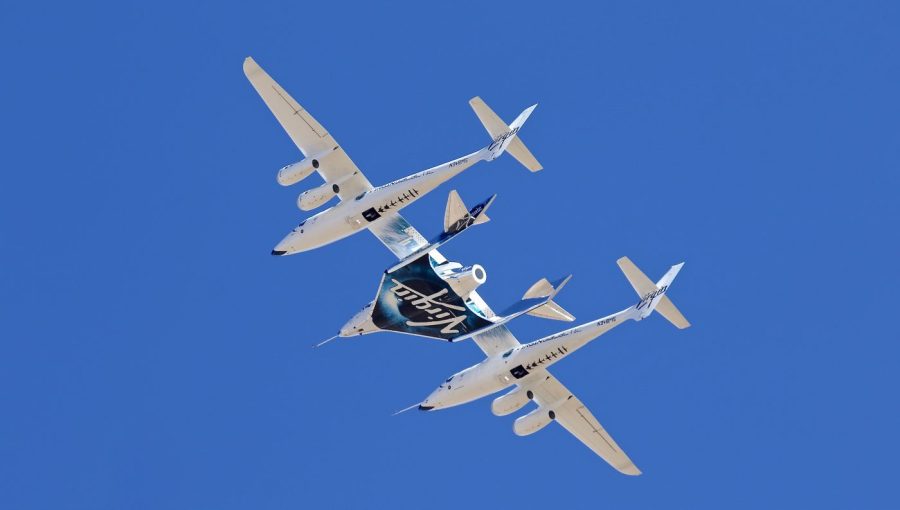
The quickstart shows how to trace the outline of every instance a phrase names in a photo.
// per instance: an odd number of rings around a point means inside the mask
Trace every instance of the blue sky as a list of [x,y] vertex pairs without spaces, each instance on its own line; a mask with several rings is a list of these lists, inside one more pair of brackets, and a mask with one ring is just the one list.
[[[0,506],[7,508],[446,508],[504,506],[523,508],[756,508],[765,507],[888,508],[900,506],[895,480],[898,443],[896,295],[898,249],[900,10],[895,2],[763,2],[470,3],[366,5],[291,2],[15,3],[5,5],[0,27],[5,62],[1,98],[4,169],[0,191]],[[556,425],[524,439],[512,435],[512,417],[492,417],[489,399],[438,413],[390,414],[426,396],[445,377],[482,357],[474,344],[453,345],[386,333],[339,342],[313,352],[310,344],[330,335],[371,298],[391,254],[365,233],[310,253],[284,258],[268,255],[275,243],[305,215],[294,206],[299,187],[278,187],[274,173],[300,156],[242,75],[241,62],[250,54],[331,131],[370,179],[379,184],[473,151],[489,141],[466,101],[477,94],[508,120],[534,101],[540,104],[521,134],[546,170],[533,176],[508,158],[477,166],[403,212],[428,236],[439,231],[447,192],[456,188],[469,204],[498,192],[490,223],[463,235],[442,251],[454,260],[485,265],[489,276],[480,293],[499,309],[515,300],[538,278],[576,275],[557,300],[583,322],[630,305],[635,297],[614,262],[626,254],[653,277],[680,260],[687,262],[670,295],[695,326],[679,332],[659,318],[621,327],[555,367],[554,373],[585,402],[645,474],[635,479],[619,475]],[[522,342],[564,328],[565,324],[524,317],[510,325]]]

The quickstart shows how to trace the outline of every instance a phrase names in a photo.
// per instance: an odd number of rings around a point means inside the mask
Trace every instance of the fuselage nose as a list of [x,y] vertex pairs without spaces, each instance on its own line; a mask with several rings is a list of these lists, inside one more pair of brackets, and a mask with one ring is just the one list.
[[324,246],[348,236],[359,230],[359,226],[345,219],[342,215],[346,212],[346,208],[340,210],[339,205],[325,210],[303,221],[295,228],[275,247],[275,251],[284,251],[287,255],[312,250]]
[[305,237],[299,230],[296,230],[291,232],[280,241],[275,247],[272,252],[273,255],[288,255],[305,251],[310,248],[306,246]]
[[444,407],[445,394],[448,390],[445,383],[431,393],[421,404],[419,408],[422,410],[440,409]]

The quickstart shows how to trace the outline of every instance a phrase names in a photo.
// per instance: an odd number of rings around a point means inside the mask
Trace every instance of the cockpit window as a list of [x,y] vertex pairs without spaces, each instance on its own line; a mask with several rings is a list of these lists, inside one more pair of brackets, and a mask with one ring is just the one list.
[[451,378],[446,379],[445,383],[449,383],[455,376],[456,375],[449,377]]
[[299,223],[298,227],[302,227],[306,222],[306,220],[304,220]]
[[366,194],[368,192],[364,192],[362,193],[356,197],[355,198],[356,201],[358,201],[362,199]]
[[510,356],[514,350],[515,349],[510,349],[501,356],[504,358],[506,358]]

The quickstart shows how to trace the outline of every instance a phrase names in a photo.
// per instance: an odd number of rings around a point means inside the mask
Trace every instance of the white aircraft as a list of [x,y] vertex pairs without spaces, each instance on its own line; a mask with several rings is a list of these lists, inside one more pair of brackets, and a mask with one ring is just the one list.
[[507,151],[530,171],[535,172],[543,168],[516,135],[536,105],[527,108],[508,126],[478,96],[470,100],[470,104],[494,141],[489,145],[466,156],[374,188],[332,136],[249,56],[243,65],[245,75],[304,156],[301,161],[285,166],[278,172],[277,181],[284,186],[295,184],[317,171],[326,182],[299,195],[298,208],[307,211],[320,207],[337,195],[341,202],[299,223],[272,251],[272,255],[287,255],[306,251],[329,244],[364,229],[368,229],[390,248],[394,240],[410,226],[397,212],[479,161],[492,161]]
[[549,366],[627,319],[642,320],[656,310],[680,329],[690,325],[665,295],[682,264],[676,265],[655,285],[625,257],[617,261],[641,299],[626,310],[522,346],[505,324],[524,314],[555,320],[574,321],[574,317],[552,300],[571,277],[551,283],[543,278],[529,288],[522,299],[497,315],[475,291],[488,277],[482,265],[467,266],[447,260],[437,249],[471,226],[489,221],[485,212],[494,201],[495,195],[468,210],[456,192],[451,190],[444,216],[444,231],[428,241],[399,214],[399,210],[478,161],[495,159],[505,151],[533,172],[542,168],[516,134],[535,106],[527,109],[509,126],[477,97],[469,102],[493,139],[491,145],[461,158],[374,189],[328,132],[250,58],[244,61],[244,73],[306,158],[279,170],[278,183],[292,185],[318,171],[326,183],[299,196],[298,205],[303,211],[319,207],[337,195],[342,202],[305,220],[276,246],[272,255],[291,254],[323,246],[367,227],[400,260],[384,272],[376,298],[346,323],[334,338],[356,336],[379,331],[391,331],[454,342],[471,338],[487,356],[484,361],[453,376],[415,407],[427,411],[459,405],[515,385],[515,389],[493,401],[492,410],[496,415],[508,415],[534,400],[539,408],[515,421],[514,430],[519,435],[531,434],[555,420],[616,469],[631,476],[641,473],[583,404],[546,370]]
[[[514,421],[514,432],[520,436],[529,435],[556,421],[617,470],[628,475],[640,475],[639,470],[581,401],[547,371],[549,367],[594,339],[628,320],[640,321],[656,310],[680,330],[691,325],[665,295],[683,263],[675,265],[655,284],[642,273],[626,256],[616,261],[641,299],[637,304],[619,312],[524,345],[519,344],[508,331],[496,336],[491,343],[475,340],[488,356],[485,360],[450,377],[417,406],[419,410],[427,411],[448,408],[476,400],[514,385],[514,390],[495,399],[492,404],[492,412],[498,416],[509,415],[534,400],[538,407]],[[543,292],[550,292],[550,288],[544,288]]]
[[452,376],[423,401],[410,407],[428,411],[460,405],[515,385],[513,390],[495,400],[491,408],[496,415],[510,414],[534,400],[539,408],[516,420],[514,430],[517,435],[530,435],[555,420],[621,473],[636,475],[640,472],[584,405],[547,371],[548,367],[593,339],[628,320],[642,320],[656,310],[681,330],[690,325],[665,294],[683,264],[674,265],[655,285],[627,258],[619,259],[618,264],[640,297],[637,304],[623,311],[524,345],[520,344],[505,324],[523,314],[571,322],[575,318],[553,300],[570,277],[551,283],[543,278],[527,290],[522,300],[496,315],[475,290],[488,278],[483,267],[477,264],[465,267],[442,256],[436,249],[470,227],[487,221],[486,210],[494,200],[494,195],[467,211],[456,192],[451,191],[444,217],[444,232],[429,242],[410,226],[406,240],[396,238],[395,245],[412,248],[398,255],[400,261],[385,271],[376,297],[342,327],[339,333],[318,346],[340,337],[351,337],[381,331],[389,331],[455,342],[472,338],[487,356],[484,361]]

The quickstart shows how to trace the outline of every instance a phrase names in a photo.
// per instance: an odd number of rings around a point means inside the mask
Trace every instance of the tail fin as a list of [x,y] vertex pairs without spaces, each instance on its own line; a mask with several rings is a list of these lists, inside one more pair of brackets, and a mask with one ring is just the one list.
[[444,232],[454,232],[460,230],[463,223],[469,223],[477,225],[490,221],[490,219],[485,212],[493,201],[495,195],[470,211],[465,205],[456,190],[451,190],[445,210],[444,223]]
[[683,263],[672,266],[668,272],[655,284],[627,257],[622,257],[616,262],[642,300],[634,307],[641,312],[641,318],[649,316],[654,309],[679,329],[685,329],[691,325],[665,294],[674,279],[682,267]]
[[494,142],[488,147],[492,154],[491,159],[497,159],[505,150],[519,162],[533,173],[543,168],[520,139],[516,135],[533,110],[538,105],[533,105],[524,111],[508,126],[481,98],[477,96],[468,101]]
[[571,277],[570,275],[555,286],[543,278],[530,287],[523,297],[523,299],[550,297],[544,304],[528,312],[528,315],[556,320],[569,321],[574,321],[575,317],[573,316],[552,299],[568,282]]

